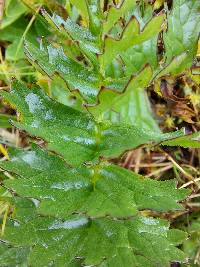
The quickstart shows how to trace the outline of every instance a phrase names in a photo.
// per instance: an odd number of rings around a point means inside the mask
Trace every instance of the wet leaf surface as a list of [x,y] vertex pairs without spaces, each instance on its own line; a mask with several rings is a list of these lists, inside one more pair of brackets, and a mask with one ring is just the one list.
[[12,124],[34,136],[42,138],[48,142],[48,148],[62,155],[67,161],[69,163],[77,165],[84,162],[96,160],[101,156],[110,157],[115,157],[120,155],[126,150],[135,148],[143,144],[158,143],[162,141],[178,137],[183,135],[183,131],[163,134],[154,132],[150,132],[143,129],[138,129],[138,127],[125,124],[112,124],[109,122],[104,121],[100,122],[95,121],[91,115],[80,112],[74,109],[61,104],[50,98],[38,87],[35,87],[31,90],[27,88],[21,83],[14,81],[10,93],[6,92],[1,93],[7,101],[19,111],[21,115],[21,122],[14,122]]
[[[177,217],[186,216],[190,210],[191,199],[198,197],[197,191],[199,174],[190,172],[192,163],[198,164],[197,151],[190,148],[200,148],[198,125],[198,78],[188,72],[183,77],[181,73],[191,66],[195,54],[199,28],[198,1],[173,0],[172,8],[170,1],[157,1],[153,3],[130,1],[101,1],[95,0],[81,1],[72,0],[65,2],[47,1],[45,7],[49,14],[42,8],[36,18],[36,22],[46,20],[44,29],[52,27],[53,35],[49,35],[48,41],[40,38],[38,47],[36,40],[26,38],[25,52],[31,62],[48,76],[40,76],[34,71],[35,76],[28,79],[28,87],[14,79],[11,92],[1,91],[4,100],[17,110],[17,121],[11,121],[17,136],[13,144],[18,143],[18,129],[22,130],[20,134],[20,143],[25,149],[14,148],[7,151],[7,146],[2,146],[4,158],[0,162],[2,172],[0,208],[2,229],[0,247],[0,260],[2,267],[27,266],[78,267],[82,266],[119,267],[135,266],[140,267],[170,266],[171,262],[186,262],[186,255],[179,249],[187,236],[183,231],[169,227],[169,221],[177,229]],[[12,36],[16,28],[12,25],[2,31],[5,42],[4,47],[11,60],[15,50],[16,38]],[[158,104],[163,105],[165,118],[156,120],[151,108]],[[23,14],[19,20],[29,19],[30,12],[26,17],[17,7],[15,16],[10,19],[10,23]],[[195,134],[184,135],[184,130],[162,134],[158,122],[164,132],[186,126],[186,132]],[[16,33],[23,37],[26,26],[17,24]],[[34,145],[27,147],[28,134],[41,146]],[[37,74],[42,88],[30,84]],[[35,29],[36,36],[44,36],[40,23]],[[162,91],[163,99],[152,91],[154,81],[158,92]],[[3,51],[1,61],[3,72],[7,71]],[[190,190],[176,189],[189,186],[194,189],[192,195]],[[169,119],[166,127],[161,124],[164,119]],[[11,7],[12,0],[5,3]],[[8,107],[11,115],[14,111]],[[156,179],[147,178],[145,174]]]
[[1,167],[21,177],[20,179],[11,180],[5,181],[5,185],[12,189],[20,196],[38,199],[40,203],[38,207],[39,211],[42,215],[52,215],[61,218],[74,213],[86,214],[92,217],[100,217],[108,215],[114,217],[128,217],[137,214],[137,210],[150,209],[161,211],[177,210],[183,207],[176,203],[187,196],[187,190],[176,190],[176,184],[174,180],[161,182],[143,178],[143,177],[132,172],[111,164],[105,163],[88,167],[81,167],[76,169],[68,167],[65,162],[55,155],[52,155],[37,147],[33,147],[32,151],[14,150],[10,161],[0,163]]
[[[65,220],[56,219],[52,217],[37,217],[32,221],[25,223],[21,222],[19,215],[18,220],[14,227],[7,226],[4,238],[19,249],[15,249],[19,255],[20,251],[28,251],[28,247],[33,247],[28,257],[30,266],[44,266],[48,265],[59,266],[70,265],[73,261],[75,257],[81,257],[82,261],[87,265],[96,265],[101,264],[101,266],[127,266],[131,263],[137,266],[143,266],[144,262],[149,262],[149,266],[154,266],[158,264],[166,264],[171,260],[180,260],[184,259],[184,254],[178,249],[173,247],[173,242],[167,238],[167,234],[170,234],[168,223],[162,220],[137,216],[133,220],[123,221],[111,221],[105,218],[97,219],[93,220],[75,216],[66,218]],[[13,258],[18,259],[16,255],[12,255]],[[23,244],[23,248],[20,248],[21,244]],[[167,254],[162,252],[167,250]],[[5,254],[4,259],[7,259]]]

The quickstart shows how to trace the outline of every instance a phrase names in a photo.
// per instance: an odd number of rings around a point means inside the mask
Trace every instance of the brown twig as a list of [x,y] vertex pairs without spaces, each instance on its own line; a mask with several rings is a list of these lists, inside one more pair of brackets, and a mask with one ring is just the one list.
[[168,164],[168,165],[153,172],[147,175],[147,177],[149,177],[156,176],[162,172],[164,172],[174,167],[173,166],[172,164]]
[[134,169],[135,173],[138,173],[140,168],[140,164],[142,155],[142,151],[141,148],[139,148],[136,154],[135,161],[135,165]]
[[197,183],[197,181],[191,176],[193,175],[191,175],[182,168],[169,154],[164,151],[161,152],[166,156],[166,158],[170,161],[171,161],[176,168],[190,181],[195,184],[199,189],[200,187],[199,183]]

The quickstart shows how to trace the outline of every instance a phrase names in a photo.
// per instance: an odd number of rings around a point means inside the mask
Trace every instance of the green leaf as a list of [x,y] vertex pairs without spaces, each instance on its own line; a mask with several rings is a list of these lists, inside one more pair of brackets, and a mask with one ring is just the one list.
[[[66,50],[69,54],[70,55],[72,51],[72,47],[75,47],[78,51],[79,53],[83,54],[92,66],[98,66],[98,63],[96,54],[101,52],[100,51],[101,42],[100,38],[92,33],[89,29],[81,26],[74,22],[69,18],[66,20],[54,13],[51,17],[44,9],[43,11],[43,15],[49,24],[53,26],[57,32],[63,36],[66,39],[73,41],[71,47],[67,46],[65,48]],[[76,55],[73,56],[76,57]]]
[[100,91],[99,98],[99,104],[95,106],[88,107],[89,111],[93,114],[98,118],[99,116],[107,118],[109,117],[112,120],[119,122],[124,122],[131,125],[135,125],[139,128],[160,133],[159,128],[153,117],[150,105],[148,100],[147,95],[144,89],[148,86],[152,78],[153,73],[150,66],[146,66],[142,71],[135,76],[132,76],[125,89],[124,92],[120,93],[116,91],[108,89],[104,89]]
[[132,46],[140,44],[153,37],[161,31],[161,26],[163,22],[164,16],[165,15],[160,15],[152,18],[141,31],[139,23],[135,17],[132,17],[124,30],[120,39],[116,40],[108,36],[105,40],[104,49],[104,53],[99,57],[100,59],[101,65],[101,69],[104,70],[107,65],[109,65],[116,56],[125,51]]
[[18,266],[23,267],[28,267],[27,260],[28,256],[30,252],[30,249],[25,247],[16,247],[10,248],[9,245],[2,243],[0,243],[0,256],[1,266],[4,267],[14,267]]
[[102,22],[103,16],[101,8],[101,1],[97,0],[90,0],[88,1],[86,0],[87,5],[88,5],[89,23],[89,29],[94,35],[99,37],[100,39],[102,28]]
[[195,214],[191,214],[191,216],[190,220],[191,224],[183,228],[186,228],[187,232],[188,232],[189,238],[186,239],[183,244],[183,251],[187,254],[189,258],[189,262],[190,266],[194,267],[198,267],[200,258],[199,257],[198,250],[199,252],[199,242],[200,224],[200,220],[198,217],[196,218]]
[[[129,266],[130,262],[134,266],[144,267],[143,262],[149,262],[149,266],[158,266],[160,265],[167,266],[170,261],[180,261],[184,259],[185,255],[170,242],[167,240],[168,226],[166,221],[140,216],[135,217],[134,220],[122,221],[111,221],[107,219],[99,219],[93,220],[82,217],[72,216],[74,217],[67,217],[63,220],[55,219],[51,217],[38,217],[28,223],[20,223],[15,226],[7,226],[3,239],[15,246],[32,247],[28,259],[29,266],[40,267],[52,265],[60,267],[65,265],[70,266],[75,258],[80,257],[85,265],[93,265],[104,264],[101,266]],[[163,253],[164,249],[168,253]]]
[[[5,181],[5,186],[18,194],[17,198],[12,199],[10,203],[15,205],[15,214],[12,220],[7,225],[2,239],[9,245],[5,255],[0,254],[0,260],[8,261],[8,255],[17,262],[25,262],[24,255],[29,252],[27,256],[28,266],[39,267],[47,266],[53,263],[56,266],[61,267],[65,265],[69,267],[82,265],[74,260],[79,256],[85,265],[118,266],[127,266],[131,265],[142,267],[144,263],[149,262],[149,266],[153,266],[163,264],[167,266],[170,261],[182,261],[186,257],[180,250],[174,247],[175,241],[172,236],[167,221],[145,217],[136,213],[136,206],[140,209],[168,210],[182,208],[177,202],[186,196],[187,190],[175,190],[175,181],[160,182],[155,180],[147,179],[122,168],[104,163],[100,166],[92,166],[76,169],[70,168],[61,158],[35,146],[30,151],[15,149],[11,150],[11,161],[1,162],[1,168],[16,174],[18,179]],[[94,218],[103,216],[104,212],[110,215],[128,216],[129,220],[112,220],[108,218]],[[78,213],[82,210],[82,215],[68,215],[72,213]],[[83,190],[82,196],[76,192]],[[179,236],[183,237],[183,233],[179,232]],[[129,217],[134,214],[134,218]],[[164,249],[168,253],[163,253]],[[24,195],[26,199],[21,198]]]
[[173,57],[181,55],[183,52],[188,53],[187,58],[183,62],[177,71],[181,72],[185,69],[190,67],[192,65],[193,57],[195,56],[197,48],[197,43],[199,34],[200,20],[199,10],[200,6],[200,2],[195,0],[177,0],[173,2],[173,8],[171,12],[168,12],[168,18],[167,20],[168,24],[167,31],[164,35],[164,39],[166,63],[169,64]]
[[77,94],[71,93],[66,87],[66,83],[59,77],[54,77],[51,81],[50,87],[50,91],[53,99],[54,98],[57,101],[67,106],[68,106],[72,107],[81,111],[83,111],[82,104],[83,101],[81,97]]
[[15,23],[10,25],[4,29],[0,30],[1,41],[2,40],[11,42],[10,46],[9,44],[6,50],[6,60],[18,60],[24,58],[23,47],[18,51],[18,53],[17,57],[15,56],[17,47],[24,32],[27,24],[27,21],[23,18],[19,18]]
[[175,75],[180,73],[180,68],[183,63],[187,57],[188,56],[187,53],[183,52],[185,53],[180,54],[180,55],[173,58],[172,60],[167,66],[163,67],[161,71],[159,72],[158,70],[158,74],[156,76],[157,79],[162,77],[163,76],[171,75]]
[[0,29],[4,29],[5,28],[11,24],[15,21],[23,14],[27,11],[27,7],[21,2],[23,1],[17,0],[8,0],[7,2],[6,0],[5,11],[5,15],[2,22],[0,26]]
[[[191,191],[183,189],[177,189],[175,180],[158,181],[147,178],[118,166],[109,160],[120,156],[127,150],[141,146],[176,145],[199,147],[199,133],[185,137],[182,130],[176,132],[162,134],[155,122],[145,90],[155,79],[169,74],[174,75],[179,73],[186,62],[191,62],[195,45],[188,51],[197,38],[190,26],[194,26],[198,5],[194,2],[174,1],[172,11],[168,12],[169,30],[164,34],[166,53],[165,69],[158,66],[158,61],[156,56],[158,35],[163,28],[165,15],[153,13],[151,4],[126,0],[115,8],[114,5],[104,12],[102,8],[105,2],[97,0],[79,1],[72,0],[65,3],[69,17],[65,20],[55,14],[50,17],[45,10],[41,10],[48,23],[54,27],[54,34],[48,42],[44,40],[40,41],[40,47],[31,39],[25,42],[25,52],[29,59],[51,78],[47,91],[50,96],[57,98],[58,102],[46,95],[40,87],[34,85],[27,87],[14,79],[10,92],[1,91],[1,95],[19,113],[19,118],[11,124],[25,131],[33,137],[41,138],[46,142],[39,142],[43,148],[34,145],[30,148],[20,149],[10,149],[9,160],[0,161],[0,166],[4,173],[2,182],[4,195],[0,200],[8,203],[9,211],[2,214],[3,223],[0,250],[0,261],[2,266],[42,267],[46,266],[61,267],[99,266],[104,267],[142,267],[169,266],[173,262],[183,262],[187,256],[175,246],[181,245],[186,237],[185,233],[179,230],[169,228],[169,222],[159,219],[151,218],[148,214],[155,217],[169,217],[166,213],[184,209],[181,203]],[[179,12],[184,33],[181,43],[189,48],[181,50],[174,48],[178,53],[171,57],[167,43],[173,44],[170,35],[175,29],[180,36],[175,18]],[[11,31],[4,31],[5,40],[11,42],[13,53],[16,39]],[[33,37],[44,35],[40,26],[33,25],[36,35],[29,34]],[[72,104],[63,97],[78,96],[76,103]],[[192,14],[182,8],[191,7]],[[11,178],[5,177],[8,172]],[[7,220],[5,230],[3,224]],[[187,34],[185,26],[189,29]],[[7,5],[13,1],[7,1]]]
[[70,0],[71,4],[75,6],[79,11],[84,19],[88,22],[89,18],[88,17],[88,12],[87,5],[85,0]]
[[[125,76],[129,76],[136,73],[141,70],[144,66],[144,65],[149,64],[152,68],[153,70],[157,68],[158,63],[157,54],[157,47],[158,37],[159,31],[156,35],[147,40],[140,44],[135,45],[131,47],[120,55],[124,64],[125,64]],[[142,14],[142,9],[137,6],[137,7],[134,11],[134,15],[137,19],[140,25],[140,29],[142,29],[146,27],[147,23],[151,20],[153,16],[153,12],[152,5],[148,4],[145,4],[144,14]]]
[[110,157],[115,157],[120,155],[126,150],[135,148],[142,144],[157,143],[184,135],[182,131],[178,131],[173,133],[161,134],[159,133],[146,131],[142,129],[139,130],[136,126],[132,126],[124,124],[112,124],[109,122],[97,122],[89,114],[80,112],[72,108],[63,105],[51,99],[46,95],[42,91],[39,87],[35,87],[31,90],[28,89],[21,83],[14,81],[12,85],[12,89],[10,93],[6,92],[1,93],[7,101],[19,111],[21,115],[21,121],[12,124],[21,129],[25,130],[34,136],[40,137],[48,142],[48,148],[62,155],[69,163],[77,165],[86,161],[90,161],[97,159],[101,156]]
[[182,207],[178,202],[187,196],[188,190],[176,190],[176,184],[174,180],[161,182],[145,178],[132,172],[111,164],[105,163],[87,167],[81,167],[77,169],[69,168],[65,162],[58,157],[36,147],[29,151],[25,151],[16,149],[12,152],[10,161],[5,161],[0,163],[1,167],[21,177],[20,179],[8,180],[4,182],[6,186],[16,192],[18,196],[38,199],[40,203],[37,208],[40,215],[49,215],[61,218],[75,213],[86,214],[91,217],[100,217],[108,215],[114,217],[129,217],[137,214],[138,210],[151,209],[158,211],[165,211],[182,209]]
[[[0,31],[1,40],[8,41],[12,43],[8,45],[6,49],[6,60],[9,61],[16,61],[25,58],[22,41],[24,37],[24,32],[26,32],[29,21],[23,17],[20,17],[16,22],[1,30]],[[48,35],[48,31],[45,32],[45,28],[43,24],[38,20],[35,21],[26,34],[26,39],[33,43],[34,44],[36,44],[36,38],[40,35],[46,36]],[[21,48],[19,45],[21,41]]]
[[167,141],[163,142],[162,145],[171,146],[180,146],[186,148],[200,148],[200,132],[196,132],[196,133],[188,135],[187,135]]
[[39,48],[26,41],[25,46],[25,53],[31,62],[35,62],[49,77],[51,77],[56,74],[65,80],[72,90],[78,90],[85,99],[90,103],[94,103],[99,90],[100,76],[82,65],[76,61],[66,56],[64,52],[62,47],[55,48],[52,44],[47,45],[41,42]]
[[108,10],[106,15],[106,19],[103,25],[103,30],[104,34],[107,34],[113,26],[117,23],[119,19],[124,17],[127,13],[133,11],[134,8],[136,4],[136,1],[130,0],[125,0],[127,1],[122,1],[121,5],[116,7],[117,6],[110,5],[109,10]]
[[79,46],[85,51],[89,51],[95,53],[100,52],[98,47],[99,45],[98,38],[93,34],[91,32],[88,28],[83,27],[74,22],[69,18],[65,20],[57,14],[53,14],[53,16],[50,16],[44,9],[43,11],[43,15],[47,21],[51,24],[55,25],[55,26],[59,32],[60,32],[72,40],[76,42],[78,42]]
[[187,237],[187,233],[184,232],[178,229],[170,229],[170,232],[169,230],[167,236],[169,241],[173,244],[175,245],[179,245],[183,243],[183,241],[185,241]]
[[126,77],[136,73],[141,70],[142,67],[146,64],[150,64],[150,66],[154,69],[156,69],[158,63],[157,62],[157,36],[156,36],[151,39],[144,42],[142,44],[131,47],[125,52],[121,54],[121,57],[126,67],[125,70]]
[[15,116],[4,114],[0,114],[0,128],[10,128],[12,127],[10,123],[10,120],[15,120]]

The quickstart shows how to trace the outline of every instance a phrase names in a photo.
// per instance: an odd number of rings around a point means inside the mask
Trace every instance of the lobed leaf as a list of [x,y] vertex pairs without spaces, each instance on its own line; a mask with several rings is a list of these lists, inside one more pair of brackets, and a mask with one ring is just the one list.
[[[100,53],[101,45],[101,39],[90,31],[88,28],[80,26],[69,18],[65,20],[57,14],[53,14],[51,17],[44,9],[43,11],[43,15],[49,24],[54,26],[54,27],[59,34],[63,35],[65,39],[69,39],[73,43],[68,46],[65,47],[69,55],[72,51],[72,47],[76,47],[76,48],[80,54],[85,56],[85,59],[89,62],[92,67],[97,67],[98,69],[98,62],[96,54]],[[74,56],[75,57],[77,56],[77,52]]]
[[111,117],[111,120],[137,126],[138,127],[146,130],[160,133],[159,128],[153,117],[150,105],[145,91],[144,90],[149,84],[151,80],[153,75],[152,70],[150,66],[146,66],[142,71],[135,76],[132,76],[125,88],[123,92],[117,92],[116,90],[106,89],[102,89],[99,94],[98,99],[99,104],[95,106],[88,107],[88,110],[96,117],[102,117],[106,118]]
[[[125,67],[125,75],[128,76],[136,73],[140,71],[147,64],[149,64],[152,68],[154,70],[157,68],[158,64],[157,45],[159,32],[157,32],[157,34],[143,42],[139,44],[135,45],[131,47],[127,50],[121,53],[121,57],[124,65]],[[147,4],[145,6],[145,11],[142,15],[142,11],[137,5],[137,7],[134,11],[134,15],[137,19],[140,25],[140,30],[145,29],[145,28],[148,24],[148,22],[152,20],[153,15],[153,11],[152,6],[153,5]]]
[[54,24],[59,31],[72,40],[79,43],[79,47],[81,44],[81,48],[86,52],[87,50],[94,53],[98,53],[99,51],[99,41],[97,37],[89,31],[89,29],[85,27],[83,27],[74,22],[69,18],[66,20],[54,13],[51,17],[44,9],[43,11],[43,15],[50,24]]
[[[169,224],[164,220],[149,218],[141,216],[134,217],[134,220],[120,221],[111,221],[105,218],[97,219],[93,220],[82,217],[72,216],[74,217],[66,217],[65,220],[56,219],[52,217],[37,217],[32,221],[25,223],[18,218],[18,224],[7,226],[3,239],[11,245],[17,247],[19,252],[21,246],[21,250],[30,251],[28,258],[28,265],[40,267],[51,265],[60,267],[66,265],[70,267],[75,258],[80,258],[82,262],[86,265],[115,266],[129,266],[129,264],[136,266],[143,267],[143,264],[148,262],[148,266],[153,266],[160,265],[167,266],[170,261],[180,261],[184,259],[185,255],[178,249],[173,246],[173,242],[169,241],[167,237]],[[12,247],[9,252],[12,253]],[[77,266],[81,266],[80,262]],[[168,253],[163,253],[164,250]],[[2,261],[2,254],[0,258]]]
[[133,11],[136,4],[136,1],[130,0],[124,0],[126,1],[121,1],[123,2],[119,5],[121,6],[116,6],[110,5],[106,15],[106,17],[105,21],[103,25],[103,30],[104,34],[107,34],[115,24],[116,23],[118,22],[120,18],[122,18],[129,12]]
[[107,65],[109,65],[116,56],[125,51],[132,46],[140,44],[149,39],[153,37],[161,31],[161,26],[163,22],[164,16],[165,15],[160,15],[152,18],[146,26],[141,32],[139,23],[135,17],[132,17],[124,30],[120,39],[116,40],[111,37],[107,37],[105,40],[104,49],[104,51],[102,55],[100,55],[101,69],[104,70]]
[[[25,42],[25,52],[30,61],[38,65],[49,77],[60,76],[73,94],[78,90],[80,103],[77,109],[61,104],[50,98],[38,87],[26,88],[22,83],[13,80],[11,92],[0,93],[20,114],[19,120],[11,122],[14,126],[46,141],[43,148],[33,145],[31,149],[10,149],[10,160],[0,162],[0,167],[9,172],[13,179],[6,179],[1,183],[10,193],[1,200],[8,202],[12,214],[9,218],[0,245],[0,262],[3,267],[22,266],[42,267],[46,266],[63,267],[93,266],[108,267],[134,266],[141,267],[169,266],[171,262],[183,262],[186,256],[177,247],[186,239],[186,233],[176,229],[170,229],[167,221],[144,216],[152,209],[155,213],[182,210],[181,202],[190,192],[184,189],[176,189],[176,182],[172,180],[162,181],[152,180],[110,163],[106,159],[117,157],[129,149],[134,149],[141,145],[162,145],[190,147],[199,147],[199,133],[185,136],[183,131],[162,134],[154,121],[146,94],[144,90],[154,79],[170,74],[177,74],[192,62],[197,36],[197,30],[189,28],[199,25],[197,11],[200,5],[194,0],[188,1],[182,0],[174,1],[172,11],[168,13],[168,30],[164,35],[166,54],[165,68],[158,68],[156,52],[156,44],[165,16],[161,14],[152,16],[152,6],[148,4],[140,10],[135,1],[126,0],[116,7],[110,6],[107,12],[103,12],[101,6],[103,2],[96,0],[81,1],[69,0],[76,7],[83,20],[76,23],[70,18],[65,20],[55,14],[51,16],[42,10],[46,20],[64,36],[66,41],[63,47],[57,44],[51,44],[41,41],[39,48],[31,42]],[[121,28],[117,23],[121,17],[126,26]],[[81,97],[84,99],[86,109],[80,107]],[[172,40],[178,32],[178,43]],[[146,106],[141,108],[143,100]],[[85,24],[89,27],[79,26]]]
[[102,29],[102,25],[103,13],[101,7],[101,1],[97,0],[88,0],[90,1],[86,1],[88,8],[88,13],[90,21],[89,22],[89,28],[90,32],[96,36],[100,37],[101,35]]
[[19,196],[37,199],[39,201],[37,209],[41,215],[49,215],[62,218],[75,213],[86,214],[91,217],[100,217],[104,216],[119,217],[129,217],[137,214],[138,210],[149,209],[160,211],[165,211],[182,209],[181,205],[177,203],[187,196],[188,190],[176,190],[176,184],[174,180],[161,182],[145,178],[132,172],[111,164],[103,163],[87,167],[71,168],[61,159],[58,156],[52,155],[37,147],[33,147],[31,151],[20,150],[14,149],[10,161],[2,162],[0,164],[2,168],[20,177],[19,179],[7,180],[3,183]]
[[50,78],[55,74],[57,74],[66,81],[66,83],[70,85],[71,90],[78,90],[83,97],[90,103],[95,103],[97,94],[99,90],[100,76],[94,72],[85,67],[76,61],[66,56],[64,52],[62,46],[57,48],[50,44],[48,45],[41,43],[39,48],[28,42],[26,42],[24,47],[25,53],[30,60],[36,63]]
[[83,113],[59,103],[45,95],[39,87],[35,87],[30,90],[21,83],[15,80],[12,85],[12,89],[10,93],[6,92],[2,92],[1,95],[13,106],[21,113],[20,122],[14,122],[12,124],[34,136],[40,137],[48,142],[48,148],[63,156],[67,161],[69,163],[75,165],[88,161],[96,160],[100,157],[115,157],[120,155],[126,150],[135,148],[143,144],[158,143],[167,140],[182,136],[184,132],[180,131],[164,134],[146,131],[142,129],[138,129],[137,126],[133,126],[124,124],[112,124],[109,122],[104,121],[100,122],[95,121],[93,117],[86,113]]
[[131,47],[125,52],[121,54],[121,57],[125,66],[125,72],[126,76],[129,76],[138,72],[142,70],[140,69],[145,66],[144,65],[148,64],[153,68],[151,69],[156,69],[158,64],[157,55],[157,49],[156,44],[157,46],[157,40],[158,36],[153,37],[153,38],[146,41],[141,44]]
[[[122,168],[105,162],[100,164],[76,169],[69,167],[63,159],[34,145],[31,150],[12,149],[9,161],[0,162],[2,168],[16,175],[17,179],[4,181],[4,185],[19,196],[9,200],[11,205],[15,205],[15,211],[14,222],[10,221],[7,225],[2,240],[10,245],[8,249],[4,244],[1,249],[7,252],[0,255],[0,260],[6,262],[11,258],[16,262],[23,263],[27,261],[27,265],[41,267],[50,265],[60,267],[66,265],[71,267],[80,266],[82,261],[85,265],[116,266],[128,266],[129,264],[142,267],[147,262],[152,266],[163,264],[167,266],[170,261],[184,261],[185,255],[179,250],[173,246],[185,235],[179,231],[179,238],[175,240],[166,221],[142,216],[136,210],[151,209],[162,211],[166,211],[170,209],[181,209],[181,205],[176,202],[186,197],[187,190],[176,190],[174,181],[159,182],[155,180],[147,179]],[[127,220],[119,220],[99,217],[105,217],[105,215],[127,217]],[[72,215],[77,212],[81,215]],[[168,253],[163,253],[164,249]]]

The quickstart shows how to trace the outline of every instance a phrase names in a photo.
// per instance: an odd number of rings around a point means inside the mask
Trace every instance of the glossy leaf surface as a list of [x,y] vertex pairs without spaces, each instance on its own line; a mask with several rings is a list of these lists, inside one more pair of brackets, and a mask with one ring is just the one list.
[[160,182],[145,178],[132,172],[108,163],[103,163],[88,167],[83,167],[76,169],[68,167],[65,162],[58,157],[50,154],[36,147],[32,151],[15,150],[10,161],[0,163],[1,167],[21,177],[20,179],[11,180],[5,181],[5,185],[12,189],[20,196],[38,199],[40,203],[38,207],[39,212],[43,215],[52,215],[56,217],[65,218],[65,216],[75,213],[86,214],[92,217],[100,217],[108,215],[114,217],[128,217],[137,214],[137,210],[150,209],[161,211],[175,210],[183,208],[177,202],[183,199],[187,194],[187,190],[181,190],[177,191],[175,181],[170,181]]
[[82,65],[74,60],[66,56],[62,48],[62,47],[57,48],[50,44],[48,45],[41,43],[40,48],[26,41],[25,48],[25,53],[30,60],[35,63],[50,77],[57,74],[63,78],[69,85],[74,90],[78,90],[82,95],[88,102],[93,103],[96,101],[96,96],[98,92],[99,84],[99,79],[98,75],[86,68]]
[[166,58],[166,62],[169,63],[173,58],[173,57],[181,55],[184,52],[189,54],[184,61],[179,67],[179,72],[183,71],[183,69],[190,67],[192,63],[192,61],[197,49],[197,43],[199,34],[200,20],[199,10],[200,6],[200,2],[193,0],[189,1],[185,0],[177,0],[173,2],[173,7],[172,11],[168,13],[168,26],[167,31],[164,35],[164,43],[166,52],[165,54]]
[[111,120],[118,122],[123,122],[130,125],[134,125],[145,130],[160,133],[159,127],[158,126],[153,118],[153,116],[149,102],[146,93],[144,89],[148,86],[151,80],[153,74],[150,66],[146,66],[137,76],[132,76],[125,88],[124,92],[119,93],[113,90],[107,89],[101,90],[98,97],[99,104],[96,106],[88,107],[89,111],[97,117],[111,118]]
[[[49,24],[53,27],[54,35],[49,37],[47,41],[43,38],[38,42],[30,40],[25,42],[25,53],[30,61],[50,77],[45,79],[50,85],[47,91],[51,98],[40,87],[33,85],[27,87],[17,80],[13,81],[10,92],[1,90],[1,96],[18,112],[17,121],[12,121],[12,125],[27,132],[41,147],[34,145],[24,149],[14,148],[9,150],[9,159],[0,161],[0,167],[3,172],[2,184],[5,195],[0,199],[6,203],[8,209],[4,215],[0,248],[0,267],[43,267],[47,266],[62,267],[98,266],[103,267],[152,267],[159,266],[168,267],[173,262],[184,262],[187,256],[178,248],[188,236],[178,229],[170,229],[169,222],[160,218],[174,218],[167,212],[183,212],[183,202],[191,192],[185,189],[177,189],[177,182],[170,176],[164,182],[144,177],[115,164],[120,156],[127,151],[142,146],[149,150],[158,145],[192,147],[199,148],[199,133],[185,136],[183,130],[163,134],[155,121],[147,95],[153,82],[170,74],[175,76],[191,64],[195,49],[198,21],[198,2],[193,0],[189,1],[182,0],[174,1],[172,9],[166,15],[153,10],[153,6],[145,1],[105,1],[93,0],[81,1],[71,0],[65,2],[68,14],[65,19],[54,13],[49,14],[41,7],[41,13]],[[76,105],[71,104],[68,96],[77,97]],[[163,37],[160,33],[168,25]],[[11,32],[3,32],[10,38]],[[160,44],[162,38],[165,45]],[[12,42],[14,39],[4,39]]]
[[[17,247],[22,245],[24,247],[20,250],[27,250],[31,247],[33,248],[28,256],[28,264],[34,267],[51,265],[56,266],[71,266],[75,257],[81,257],[82,261],[87,265],[116,266],[129,266],[129,264],[140,267],[144,266],[143,264],[148,262],[148,266],[153,266],[162,264],[167,265],[169,261],[176,260],[184,260],[184,254],[178,249],[173,246],[173,242],[169,240],[167,236],[170,232],[166,221],[140,216],[135,217],[134,220],[120,221],[111,221],[105,218],[93,220],[82,217],[75,216],[71,217],[66,217],[65,220],[56,219],[52,217],[37,217],[32,221],[24,223],[19,216],[16,215],[19,222],[12,226],[7,226],[6,231],[4,236],[4,240]],[[164,249],[168,253],[163,253]]]
[[39,87],[35,87],[31,90],[27,88],[21,83],[14,81],[12,85],[12,89],[10,93],[6,92],[1,93],[7,101],[19,111],[21,115],[21,119],[20,122],[12,122],[15,126],[26,131],[32,135],[42,138],[48,142],[48,148],[60,154],[66,159],[68,163],[74,164],[78,164],[96,159],[101,156],[110,157],[115,157],[120,155],[126,150],[135,148],[142,144],[159,143],[166,140],[178,137],[183,135],[183,131],[178,131],[173,133],[169,133],[164,134],[146,131],[137,127],[124,124],[112,124],[109,122],[97,122],[88,114],[80,112],[74,109],[61,104],[53,100],[43,93]]
[[106,65],[110,64],[113,59],[114,58],[121,53],[125,51],[132,46],[140,44],[149,39],[153,37],[161,31],[161,25],[163,21],[164,17],[163,15],[158,15],[160,16],[153,17],[151,21],[145,27],[141,33],[140,30],[140,26],[136,18],[132,17],[124,30],[120,39],[116,40],[108,36],[105,40],[104,52],[102,56],[100,57],[101,63],[101,68],[104,69]]
[[119,19],[124,17],[127,13],[133,11],[136,3],[135,2],[137,1],[133,0],[125,0],[127,1],[122,1],[121,5],[116,7],[112,5],[110,5],[109,9],[107,12],[106,20],[105,21],[103,27],[104,34],[108,33],[111,28],[117,23]]

